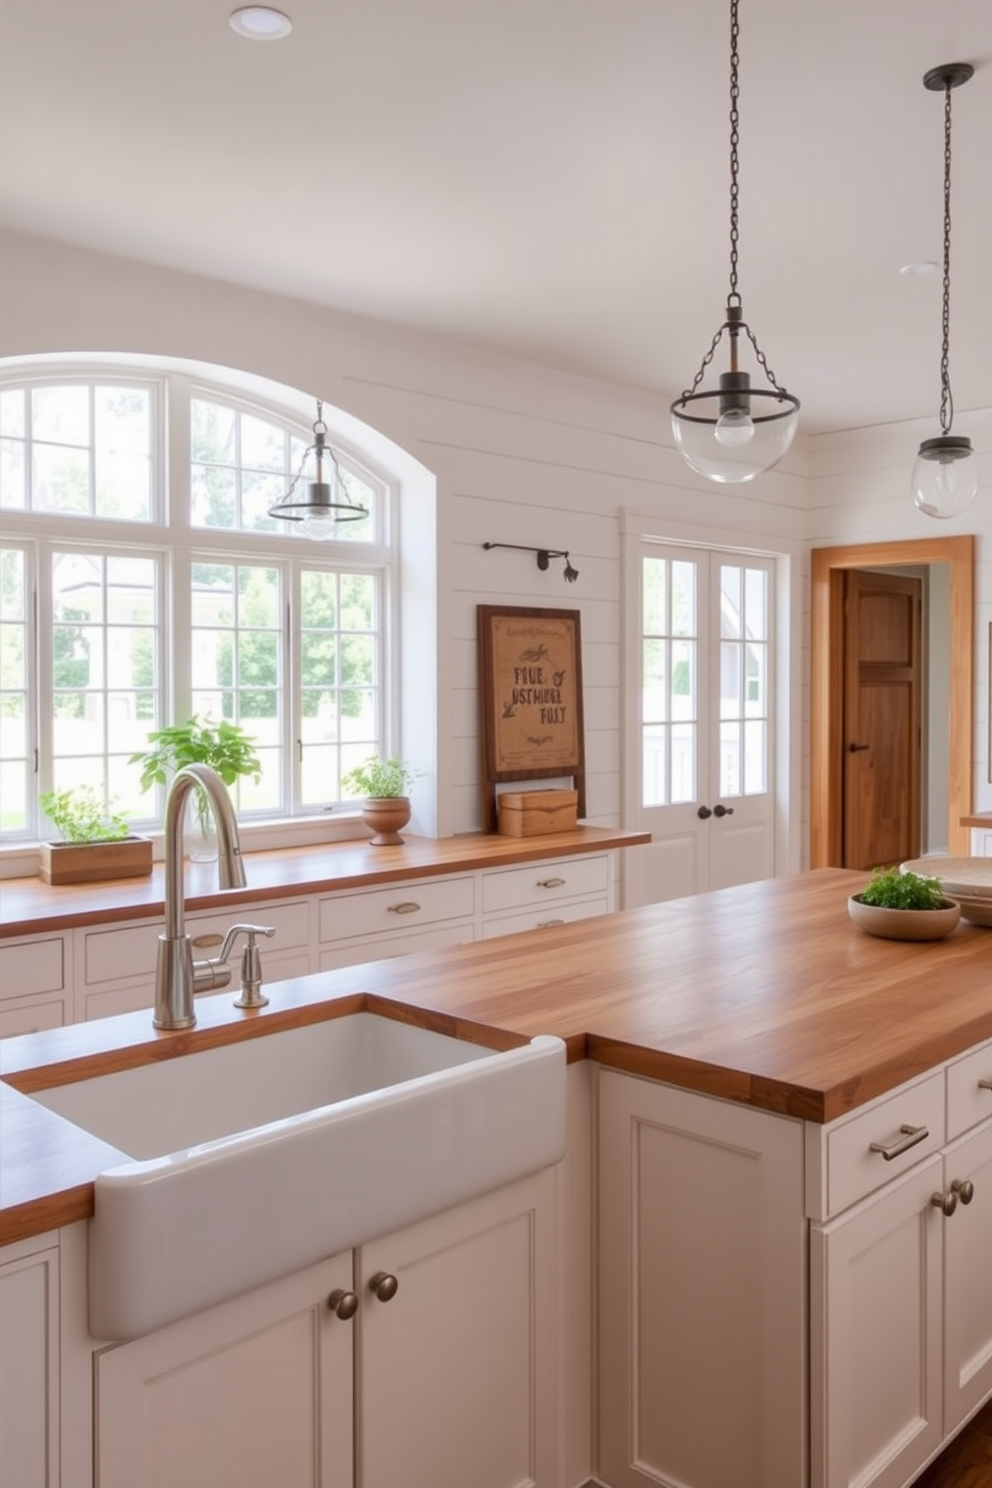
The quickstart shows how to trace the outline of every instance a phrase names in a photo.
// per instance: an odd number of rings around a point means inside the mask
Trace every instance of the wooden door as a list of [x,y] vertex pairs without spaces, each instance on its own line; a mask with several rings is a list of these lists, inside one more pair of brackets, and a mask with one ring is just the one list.
[[892,864],[919,856],[921,811],[922,581],[917,578],[856,570],[845,573],[845,667],[843,797],[843,867],[865,869]]
[[[363,1488],[391,1488],[428,1483],[437,1488],[552,1488],[558,1481],[558,1396],[556,1382],[556,1172],[549,1169],[362,1247],[359,1253],[359,1353],[361,1364],[357,1396],[357,1479]],[[386,1300],[379,1300],[369,1283],[384,1272],[399,1284]]]

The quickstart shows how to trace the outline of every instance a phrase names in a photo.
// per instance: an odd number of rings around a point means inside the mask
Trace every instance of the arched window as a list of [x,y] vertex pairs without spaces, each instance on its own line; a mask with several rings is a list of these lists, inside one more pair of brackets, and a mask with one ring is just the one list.
[[142,831],[161,823],[164,788],[141,792],[137,755],[148,748],[148,734],[192,716],[239,723],[254,739],[262,774],[232,787],[240,819],[246,823],[311,816],[341,806],[345,772],[371,754],[391,751],[395,486],[388,474],[336,440],[330,414],[324,415],[349,495],[369,512],[364,519],[340,524],[330,541],[315,543],[268,512],[291,482],[313,433],[298,411],[172,370],[0,366],[0,837],[9,843],[49,834],[37,798],[48,789],[90,784]]

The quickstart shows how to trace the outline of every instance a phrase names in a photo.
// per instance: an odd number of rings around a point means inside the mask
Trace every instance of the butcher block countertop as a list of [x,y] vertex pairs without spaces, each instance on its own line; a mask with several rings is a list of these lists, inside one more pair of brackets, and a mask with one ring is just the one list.
[[[247,887],[223,893],[217,889],[217,864],[187,863],[184,867],[187,911],[332,891],[361,889],[400,881],[443,876],[650,843],[650,833],[584,826],[548,835],[522,838],[480,833],[437,839],[407,835],[402,846],[371,847],[367,840],[244,853]],[[164,912],[164,865],[157,862],[150,877],[53,887],[34,877],[0,880],[0,939],[85,925],[154,917]]]
[[6,1040],[0,1053],[0,1244],[86,1217],[92,1212],[92,1179],[116,1157],[114,1151],[31,1103],[24,1092],[366,1007],[384,1007],[399,1016],[446,1032],[472,1025],[481,1041],[498,1048],[544,1032],[564,1038],[570,1060],[591,1058],[621,1070],[812,1122],[825,1123],[992,1037],[992,931],[963,922],[941,943],[901,943],[872,938],[856,930],[846,914],[846,898],[864,885],[864,873],[822,870],[400,959],[375,962],[270,985],[268,1008],[240,1013],[227,993],[199,1000],[197,1029],[170,1034],[154,1031],[149,1010]]

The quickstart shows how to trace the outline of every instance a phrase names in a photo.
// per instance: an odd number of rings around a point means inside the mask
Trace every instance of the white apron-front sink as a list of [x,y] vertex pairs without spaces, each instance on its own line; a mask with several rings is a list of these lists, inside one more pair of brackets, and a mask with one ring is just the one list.
[[565,1147],[565,1048],[550,1036],[502,1053],[373,1012],[358,1012],[40,1091],[32,1098],[118,1148],[126,1158],[97,1177],[89,1243],[89,1329],[97,1338],[126,1340],[559,1161]]

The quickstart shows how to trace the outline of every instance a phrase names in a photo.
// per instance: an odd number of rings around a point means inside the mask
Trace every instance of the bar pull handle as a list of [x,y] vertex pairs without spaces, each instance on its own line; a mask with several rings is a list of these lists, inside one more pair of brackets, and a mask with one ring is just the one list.
[[905,1123],[900,1126],[898,1138],[890,1144],[878,1142],[872,1142],[869,1146],[869,1151],[881,1154],[885,1161],[891,1161],[925,1140],[930,1136],[927,1126],[913,1126]]

